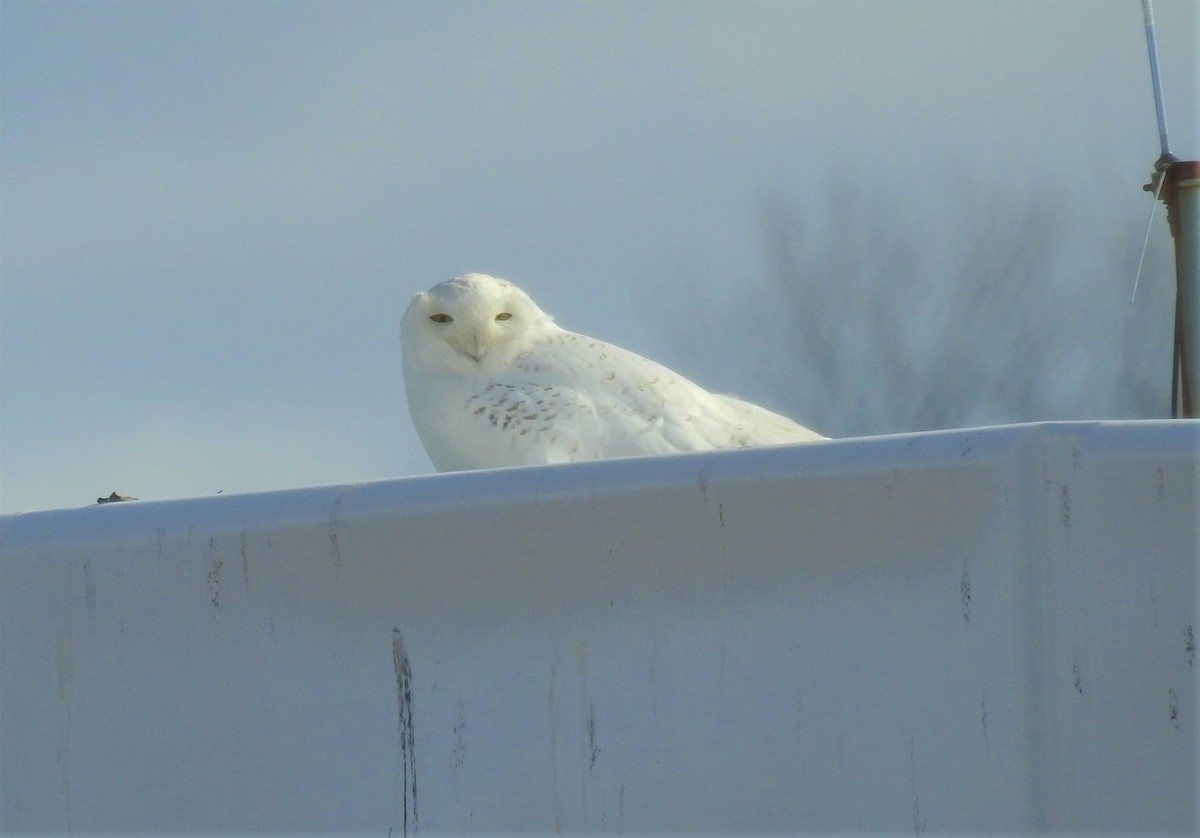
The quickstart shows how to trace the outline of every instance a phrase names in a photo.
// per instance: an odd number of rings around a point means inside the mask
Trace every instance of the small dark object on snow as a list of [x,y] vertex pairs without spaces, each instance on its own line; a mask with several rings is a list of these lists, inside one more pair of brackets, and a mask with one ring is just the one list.
[[123,496],[114,491],[110,496],[97,498],[97,503],[100,504],[137,500],[137,498],[130,496]]

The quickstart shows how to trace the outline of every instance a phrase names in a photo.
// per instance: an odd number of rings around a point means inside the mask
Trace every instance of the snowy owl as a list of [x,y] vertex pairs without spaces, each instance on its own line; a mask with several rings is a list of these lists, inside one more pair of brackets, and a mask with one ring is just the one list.
[[402,319],[401,332],[405,386],[411,418],[430,458],[439,471],[560,463],[594,459],[816,441],[824,437],[784,417],[737,398],[712,393],[662,365],[621,348],[561,328],[515,284],[485,274],[473,273],[448,280],[415,295]]

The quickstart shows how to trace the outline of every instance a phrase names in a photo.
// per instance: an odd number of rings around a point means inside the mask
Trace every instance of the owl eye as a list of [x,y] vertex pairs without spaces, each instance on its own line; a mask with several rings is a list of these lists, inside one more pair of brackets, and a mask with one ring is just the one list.
[[449,323],[453,321],[453,319],[450,315],[443,313],[437,313],[429,316],[430,320],[437,323]]
[[512,314],[508,312],[502,312],[497,314],[495,318],[496,321],[505,321],[511,319]]

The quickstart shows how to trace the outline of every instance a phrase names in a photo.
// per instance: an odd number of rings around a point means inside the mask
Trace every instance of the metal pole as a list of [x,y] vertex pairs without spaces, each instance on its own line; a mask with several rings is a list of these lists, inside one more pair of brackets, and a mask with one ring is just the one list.
[[1175,247],[1177,288],[1175,349],[1179,415],[1190,418],[1197,416],[1197,397],[1200,393],[1200,161],[1180,161],[1172,163],[1161,176],[1168,178],[1162,199],[1166,203]]
[[1177,288],[1172,369],[1172,388],[1171,411],[1173,416],[1195,417],[1200,373],[1200,191],[1200,162],[1179,160],[1169,149],[1167,121],[1159,67],[1152,0],[1141,0],[1145,27],[1161,154],[1155,165],[1155,174],[1146,189],[1151,192],[1161,188],[1162,199],[1167,206],[1169,223],[1175,246]]

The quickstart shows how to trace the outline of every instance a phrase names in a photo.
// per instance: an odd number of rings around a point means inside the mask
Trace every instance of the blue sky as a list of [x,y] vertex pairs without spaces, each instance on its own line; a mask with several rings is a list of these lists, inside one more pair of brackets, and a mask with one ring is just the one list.
[[[432,471],[407,417],[396,332],[410,294],[460,272],[482,270],[516,280],[563,324],[661,359],[714,389],[736,390],[810,420],[804,405],[720,359],[730,338],[739,352],[766,335],[709,328],[771,269],[764,248],[763,207],[781,200],[819,218],[832,193],[874,197],[933,254],[955,235],[965,196],[977,188],[1051,200],[1071,223],[1062,258],[1079,263],[1112,246],[1113,229],[1139,243],[1151,201],[1139,190],[1159,153],[1139,0],[742,2],[221,2],[1,0],[0,34],[0,512],[85,504],[110,491],[159,498],[388,478]],[[1184,159],[1197,156],[1197,11],[1193,0],[1156,0],[1173,149]],[[1143,289],[1151,302],[1168,282],[1169,238],[1159,217]],[[1113,297],[1112,317],[1126,317],[1111,289],[1132,287],[1125,245],[1102,294]]]

